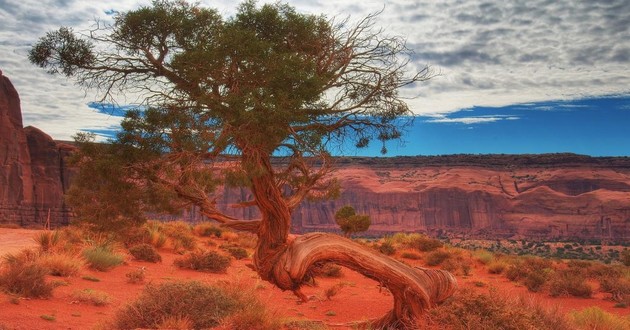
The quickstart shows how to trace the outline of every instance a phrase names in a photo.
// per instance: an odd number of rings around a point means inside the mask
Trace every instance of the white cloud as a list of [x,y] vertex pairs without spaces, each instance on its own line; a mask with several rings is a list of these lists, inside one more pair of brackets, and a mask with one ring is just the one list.
[[493,115],[489,115],[487,116],[474,116],[468,117],[450,118],[445,116],[441,116],[434,118],[425,120],[425,122],[434,123],[458,123],[470,125],[475,124],[479,124],[496,122],[504,120],[517,120],[521,118],[515,116]]
[[[549,100],[572,99],[593,96],[630,93],[630,1],[614,0],[604,2],[563,0],[555,1],[538,0],[514,2],[508,1],[404,0],[384,1],[290,0],[301,11],[332,16],[359,18],[369,13],[384,9],[377,22],[387,33],[405,36],[415,52],[412,64],[416,67],[430,65],[443,74],[418,86],[404,90],[403,95],[417,97],[409,101],[411,109],[418,114],[434,116],[476,106],[499,106]],[[95,19],[111,20],[110,11],[124,11],[150,4],[150,0],[114,0],[103,2],[71,0],[0,0],[0,68],[12,81],[21,95],[25,124],[37,126],[57,138],[67,138],[81,128],[100,128],[116,126],[118,119],[91,111],[86,104],[97,99],[91,92],[85,93],[61,77],[52,77],[29,63],[26,57],[29,47],[45,33],[62,25],[74,27],[75,31],[86,31]],[[204,0],[201,5],[216,7],[224,16],[234,14],[236,3],[226,0],[214,1]]]

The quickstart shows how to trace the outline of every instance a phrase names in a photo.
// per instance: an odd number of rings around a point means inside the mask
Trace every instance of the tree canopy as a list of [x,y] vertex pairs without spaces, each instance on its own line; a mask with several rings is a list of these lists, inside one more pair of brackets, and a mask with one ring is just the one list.
[[[385,35],[376,25],[376,13],[355,22],[299,13],[291,6],[282,3],[258,5],[252,0],[239,4],[235,16],[223,17],[215,10],[182,1],[154,0],[151,5],[117,15],[111,25],[97,21],[93,30],[80,34],[67,27],[48,33],[33,46],[29,54],[30,61],[52,73],[74,78],[80,86],[100,92],[102,102],[114,102],[121,95],[141,101],[135,110],[128,111],[121,124],[122,130],[105,150],[81,153],[82,175],[105,178],[113,173],[108,165],[119,169],[114,180],[130,188],[138,202],[120,212],[136,216],[149,205],[159,204],[168,208],[196,205],[206,217],[237,229],[251,231],[259,236],[253,263],[262,278],[297,294],[309,266],[321,259],[334,259],[369,276],[388,276],[386,270],[395,268],[408,273],[408,278],[391,282],[408,291],[416,290],[420,302],[403,308],[398,298],[394,313],[382,319],[387,323],[410,319],[445,293],[426,287],[434,278],[416,274],[411,268],[378,258],[356,258],[361,247],[341,238],[317,235],[290,240],[291,213],[305,198],[325,198],[338,193],[338,187],[330,175],[333,162],[329,151],[351,142],[360,149],[377,140],[386,153],[385,142],[399,138],[410,111],[399,91],[402,87],[430,78],[429,68],[413,71],[407,66],[411,53],[402,37]],[[260,219],[245,221],[227,215],[216,207],[215,188],[221,184],[244,186],[250,190],[254,199],[241,202],[237,207],[256,207],[261,213]],[[116,195],[116,191],[104,181],[100,184],[84,185],[82,189],[93,189],[92,198],[75,199],[80,203],[95,201],[100,185],[105,185],[103,197]],[[323,256],[318,250],[325,242],[330,247]],[[443,274],[437,277],[448,282],[453,278]],[[116,214],[104,212],[103,220]],[[401,291],[400,299],[410,295]]]

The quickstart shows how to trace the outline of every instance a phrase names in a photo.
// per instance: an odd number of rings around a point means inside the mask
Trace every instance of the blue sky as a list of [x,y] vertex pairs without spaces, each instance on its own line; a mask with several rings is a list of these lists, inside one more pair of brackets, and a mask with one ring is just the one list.
[[[472,153],[518,153],[571,152],[593,155],[630,155],[627,127],[630,122],[630,0],[595,1],[547,0],[513,1],[459,0],[347,0],[289,0],[299,11],[357,20],[370,13],[382,10],[377,23],[387,34],[404,36],[415,54],[410,58],[410,70],[428,65],[440,75],[428,81],[402,90],[412,111],[418,116],[413,127],[405,137],[405,147],[391,145],[389,155]],[[68,139],[80,129],[103,133],[118,129],[120,117],[97,111],[92,102],[99,100],[99,93],[91,90],[82,90],[63,77],[49,75],[29,63],[26,57],[29,49],[44,33],[66,25],[81,33],[87,33],[94,21],[111,22],[114,14],[149,4],[150,0],[119,0],[97,1],[69,0],[0,0],[0,69],[14,84],[21,96],[24,124],[38,127],[57,139]],[[229,0],[201,0],[200,5],[215,7],[225,16],[233,15],[236,2]],[[135,96],[121,95],[115,100],[117,106],[126,107],[140,102]],[[359,155],[379,155],[380,146],[374,145],[368,150],[347,153]]]

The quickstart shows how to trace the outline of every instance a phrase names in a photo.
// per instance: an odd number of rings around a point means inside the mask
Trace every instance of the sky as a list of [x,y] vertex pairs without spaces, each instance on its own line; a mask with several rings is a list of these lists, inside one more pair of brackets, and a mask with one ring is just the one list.
[[[596,156],[630,156],[630,18],[630,0],[527,0],[519,1],[445,0],[344,1],[336,0],[291,0],[287,2],[302,12],[355,20],[381,10],[377,23],[385,34],[403,36],[414,53],[411,58],[410,69],[430,66],[438,76],[402,91],[411,109],[417,116],[401,142],[388,145],[389,156],[467,153],[530,153],[571,152]],[[44,34],[61,26],[71,27],[78,32],[88,30],[95,21],[111,21],[116,12],[132,10],[151,2],[132,0],[89,1],[81,0],[0,0],[0,69],[13,83],[20,94],[24,124],[38,127],[56,139],[67,140],[78,131],[91,131],[106,135],[119,129],[120,116],[96,107],[93,102],[98,99],[94,92],[82,90],[61,76],[52,76],[28,62],[27,51]],[[235,2],[224,0],[201,0],[200,5],[217,8],[226,18],[235,12]],[[379,155],[380,145],[373,145],[365,150],[356,151],[348,148],[344,154],[363,156]]]

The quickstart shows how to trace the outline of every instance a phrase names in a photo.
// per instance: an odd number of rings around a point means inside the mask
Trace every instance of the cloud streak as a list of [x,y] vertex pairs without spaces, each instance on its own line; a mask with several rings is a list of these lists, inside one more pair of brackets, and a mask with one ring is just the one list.
[[[630,93],[630,2],[626,0],[594,1],[544,0],[492,2],[481,0],[459,1],[406,0],[380,1],[290,0],[299,11],[344,18],[349,14],[353,21],[371,13],[383,10],[377,21],[377,28],[383,28],[385,33],[404,36],[415,53],[410,59],[412,67],[420,68],[428,64],[441,75],[427,82],[402,91],[414,112],[421,115],[429,115],[443,122],[485,122],[507,120],[500,114],[495,117],[452,118],[449,113],[477,106],[495,107],[532,102],[579,99],[584,97]],[[31,45],[47,32],[63,25],[73,27],[75,31],[88,31],[95,19],[111,23],[114,14],[150,4],[148,0],[112,0],[105,3],[74,0],[0,0],[0,68],[12,81],[21,95],[25,124],[37,126],[56,138],[66,139],[80,129],[110,129],[118,124],[120,117],[96,111],[88,105],[99,98],[91,91],[82,91],[62,77],[53,77],[28,63],[26,56]],[[215,1],[203,0],[201,5],[214,7],[227,16],[234,14],[236,4],[226,0]]]

